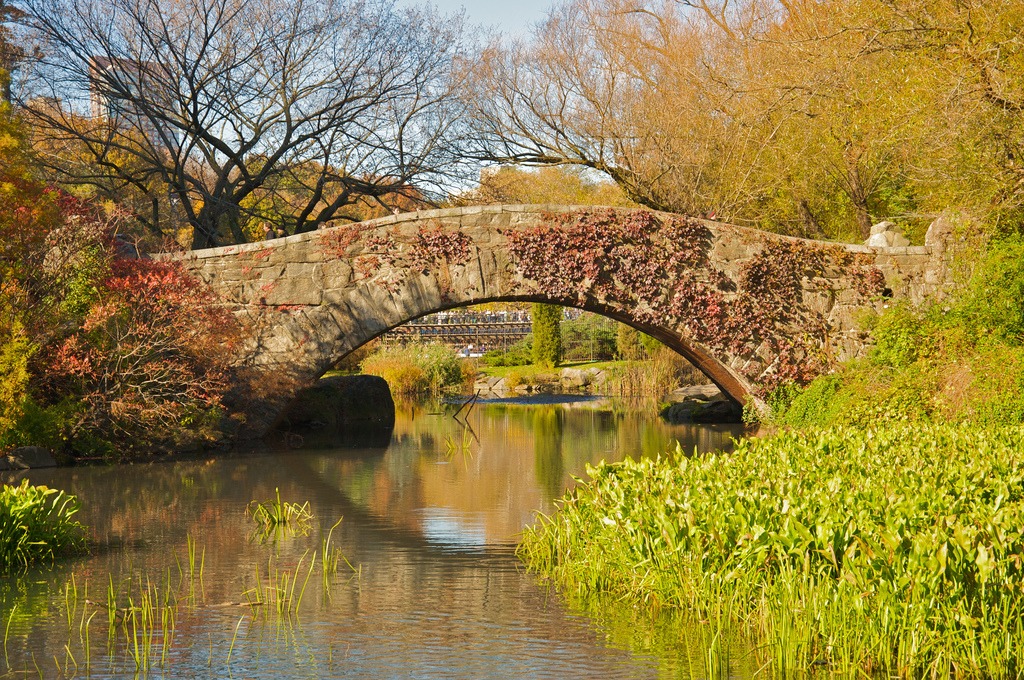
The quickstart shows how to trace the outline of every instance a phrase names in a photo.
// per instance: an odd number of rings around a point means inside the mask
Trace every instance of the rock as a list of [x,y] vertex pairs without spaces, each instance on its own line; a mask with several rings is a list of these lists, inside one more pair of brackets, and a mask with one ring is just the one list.
[[693,422],[698,423],[739,423],[743,422],[743,408],[733,401],[728,399],[723,399],[709,402],[705,405],[693,413],[691,417]]
[[689,399],[677,403],[671,404],[661,411],[660,416],[666,421],[674,424],[693,423],[737,423],[742,422],[742,407],[728,398],[723,397],[708,401]]
[[581,390],[591,385],[593,382],[595,371],[584,369],[566,368],[561,370],[559,377],[560,386],[564,389],[577,390]]
[[52,467],[56,467],[58,463],[50,451],[44,447],[36,446],[22,446],[14,449],[7,457],[8,462],[11,466],[11,469],[31,469]]
[[667,395],[668,402],[681,402],[693,399],[708,401],[724,398],[723,394],[718,386],[710,384],[684,386]]
[[484,393],[499,393],[505,391],[505,385],[504,378],[491,376],[483,376],[476,380],[473,387],[473,392]]
[[952,223],[947,216],[943,215],[933,221],[930,225],[925,236],[925,245],[934,248],[944,248],[948,240],[952,237],[954,228]]
[[872,226],[870,231],[870,235],[874,236],[875,235],[884,233],[896,229],[896,225],[894,223],[887,221],[883,221]]
[[284,414],[282,422],[292,427],[328,427],[340,430],[353,427],[367,427],[392,428],[395,420],[394,402],[387,381],[377,376],[355,375],[351,376],[338,376],[321,379],[314,385],[300,392]]
[[669,405],[660,412],[660,417],[666,421],[673,424],[692,423],[692,417],[694,410],[698,407],[698,402],[692,401],[685,401],[674,403]]
[[880,233],[876,234],[872,234],[865,242],[865,245],[872,247],[889,247],[889,243],[885,233]]
[[872,247],[880,247],[884,248],[893,247],[905,247],[910,245],[910,241],[904,236],[899,226],[892,222],[884,221],[872,226],[869,238],[865,241],[865,245]]

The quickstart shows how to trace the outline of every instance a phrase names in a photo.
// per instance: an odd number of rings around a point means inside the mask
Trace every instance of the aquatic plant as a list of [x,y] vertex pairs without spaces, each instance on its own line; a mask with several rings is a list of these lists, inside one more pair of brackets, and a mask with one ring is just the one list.
[[308,502],[301,504],[281,501],[279,489],[275,488],[275,499],[261,502],[255,500],[250,502],[246,509],[246,513],[258,524],[258,530],[264,538],[268,537],[276,531],[283,528],[287,528],[299,533],[307,533],[313,516]]
[[0,490],[0,573],[26,568],[31,564],[47,560],[52,561],[60,553],[81,550],[85,547],[85,528],[72,518],[78,511],[77,498],[62,491],[40,486],[30,486],[27,480],[23,480],[20,485],[3,486]]
[[1024,426],[968,429],[945,425],[898,425],[872,429],[836,428],[780,433],[767,439],[740,441],[732,455],[633,461],[589,469],[591,480],[568,494],[558,512],[525,532],[519,553],[528,565],[576,595],[605,593],[655,606],[675,606],[708,620],[722,617],[763,641],[762,649],[776,674],[822,666],[835,671],[911,676],[1011,677],[1024,670],[1024,458],[1019,449]]
[[249,605],[254,608],[259,607],[275,612],[278,616],[291,616],[297,614],[310,579],[318,562],[316,552],[313,552],[303,575],[303,565],[309,553],[302,555],[293,570],[278,568],[272,560],[268,563],[264,579],[261,575],[259,567],[256,565],[254,586],[243,593]]

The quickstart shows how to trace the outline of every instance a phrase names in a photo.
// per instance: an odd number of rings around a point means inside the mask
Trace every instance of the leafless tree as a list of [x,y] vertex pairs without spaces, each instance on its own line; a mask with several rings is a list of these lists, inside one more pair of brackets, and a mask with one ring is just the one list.
[[344,207],[361,200],[439,194],[466,170],[462,152],[465,118],[457,97],[469,52],[460,17],[439,18],[421,10],[398,10],[392,0],[22,0],[21,5],[42,55],[21,78],[18,101],[59,152],[41,156],[69,182],[94,185],[102,190],[129,187],[153,197],[153,212],[136,216],[158,231],[162,205],[175,207],[193,229],[192,247],[199,248],[252,239],[254,221],[294,234],[344,218]]
[[11,3],[6,0],[0,0],[0,101],[9,101],[11,96],[9,74],[16,64],[24,55],[23,51],[17,43],[10,26],[24,17],[23,13]]
[[607,173],[636,201],[655,208],[693,213],[732,212],[750,198],[749,175],[771,131],[770,115],[778,106],[775,94],[747,87],[744,43],[734,39],[734,31],[752,28],[701,1],[699,8],[626,0],[571,0],[558,6],[530,43],[489,49],[485,54],[478,91],[473,93],[476,123],[485,142],[479,157],[499,162],[582,165]]

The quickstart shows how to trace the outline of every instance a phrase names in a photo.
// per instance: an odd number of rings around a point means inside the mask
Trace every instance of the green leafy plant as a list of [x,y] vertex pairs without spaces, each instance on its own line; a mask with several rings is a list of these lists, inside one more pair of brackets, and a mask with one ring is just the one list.
[[251,501],[246,509],[246,514],[252,518],[258,525],[258,531],[264,538],[269,537],[283,529],[287,529],[296,533],[304,534],[308,532],[313,518],[308,501],[302,504],[286,502],[281,500],[279,489],[275,488],[275,498],[267,501]]
[[589,469],[590,480],[566,496],[558,512],[525,532],[519,553],[529,566],[577,595],[606,593],[632,602],[677,607],[708,621],[721,617],[761,640],[766,662],[780,675],[821,666],[836,672],[909,677],[1008,677],[1019,673],[1024,647],[1024,568],[1024,460],[1019,453],[1023,427],[964,428],[953,425],[891,423],[875,428],[834,427],[782,432],[768,438],[739,441],[733,454],[631,461]]
[[79,551],[85,548],[85,528],[73,518],[79,508],[76,498],[62,491],[40,486],[30,486],[27,480],[23,480],[20,485],[3,486],[0,490],[0,573],[18,570],[43,561],[53,561],[59,554]]

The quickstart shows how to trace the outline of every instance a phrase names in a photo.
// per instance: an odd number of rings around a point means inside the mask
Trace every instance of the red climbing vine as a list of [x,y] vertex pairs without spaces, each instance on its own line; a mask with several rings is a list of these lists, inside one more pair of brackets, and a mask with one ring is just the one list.
[[469,259],[470,251],[470,240],[462,230],[446,230],[439,222],[432,225],[420,227],[412,251],[411,264],[424,274],[428,273],[434,266],[443,262],[453,265],[463,264]]
[[828,346],[830,327],[825,314],[804,304],[804,281],[815,281],[819,288],[830,288],[837,272],[854,278],[859,295],[869,298],[885,287],[880,270],[865,268],[863,261],[843,249],[787,239],[772,240],[731,275],[713,266],[710,256],[713,234],[700,220],[679,216],[659,216],[647,211],[594,210],[544,215],[545,224],[533,229],[507,231],[507,237],[520,274],[548,296],[582,305],[588,300],[624,308],[640,324],[676,326],[682,319],[687,337],[715,351],[746,359],[746,373],[766,393],[785,382],[805,383],[830,366]]

